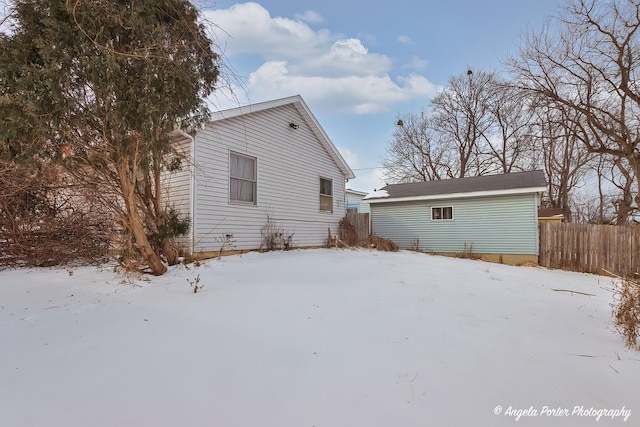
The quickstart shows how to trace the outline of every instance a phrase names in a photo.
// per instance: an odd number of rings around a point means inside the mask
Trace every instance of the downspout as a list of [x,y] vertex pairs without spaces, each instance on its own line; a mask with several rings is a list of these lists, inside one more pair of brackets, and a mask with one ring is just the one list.
[[541,202],[541,193],[537,192],[535,193],[534,202],[535,217],[536,225],[536,254],[538,257],[538,263],[540,263],[540,222],[538,216],[538,212]]
[[345,216],[347,212],[347,197],[346,190],[347,184],[349,180],[348,178],[344,178],[343,193],[343,200],[344,212]]
[[190,255],[193,256],[195,252],[195,193],[195,186],[196,182],[195,177],[195,138],[188,133],[178,128],[178,133],[187,138],[190,142],[190,212],[191,223],[190,240]]

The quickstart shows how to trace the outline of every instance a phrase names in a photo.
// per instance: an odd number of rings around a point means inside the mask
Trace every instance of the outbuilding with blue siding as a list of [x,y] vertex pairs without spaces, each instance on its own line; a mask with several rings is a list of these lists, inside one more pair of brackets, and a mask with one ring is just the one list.
[[389,185],[364,197],[371,207],[371,227],[374,234],[392,240],[401,248],[448,255],[467,255],[491,261],[511,264],[536,263],[538,255],[538,211],[540,195],[546,188],[544,171],[534,171],[405,184]]
[[370,213],[369,204],[365,201],[362,200],[366,197],[368,193],[366,192],[358,191],[347,188],[345,191],[346,201],[347,213]]

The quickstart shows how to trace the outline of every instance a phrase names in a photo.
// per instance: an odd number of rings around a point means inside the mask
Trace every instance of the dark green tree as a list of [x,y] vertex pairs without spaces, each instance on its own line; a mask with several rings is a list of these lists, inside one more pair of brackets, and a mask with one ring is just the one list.
[[174,154],[172,139],[176,129],[192,127],[206,119],[208,113],[205,98],[214,91],[219,75],[219,57],[202,21],[199,10],[187,0],[103,0],[14,0],[8,33],[0,34],[0,157],[13,160],[59,161],[73,178],[100,195],[101,202],[110,209],[130,242],[129,249],[141,258],[150,272],[160,275],[166,271],[162,256],[171,262],[176,257],[167,242],[173,236],[167,225],[169,207],[164,205],[159,177]]

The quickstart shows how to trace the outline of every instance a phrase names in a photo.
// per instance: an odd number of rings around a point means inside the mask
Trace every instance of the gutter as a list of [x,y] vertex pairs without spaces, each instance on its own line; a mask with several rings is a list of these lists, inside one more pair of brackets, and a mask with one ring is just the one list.
[[434,200],[455,199],[479,197],[517,194],[540,193],[546,191],[546,187],[529,187],[525,188],[520,188],[504,190],[490,190],[470,192],[466,192],[419,196],[397,197],[373,197],[369,199],[365,198],[366,202],[371,204],[382,203],[387,203],[409,201],[423,201]]

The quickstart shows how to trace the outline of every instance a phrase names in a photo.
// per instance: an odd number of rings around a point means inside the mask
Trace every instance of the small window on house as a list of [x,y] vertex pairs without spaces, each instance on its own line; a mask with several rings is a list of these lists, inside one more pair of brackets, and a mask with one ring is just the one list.
[[346,213],[358,214],[358,208],[356,207],[347,207]]
[[432,220],[452,220],[453,218],[453,208],[449,206],[450,207],[433,207],[432,210]]
[[319,201],[320,211],[325,212],[333,212],[332,182],[331,179],[320,178],[320,190]]
[[257,162],[256,158],[233,152],[230,152],[230,178],[229,183],[230,201],[246,203],[255,205],[257,201]]

